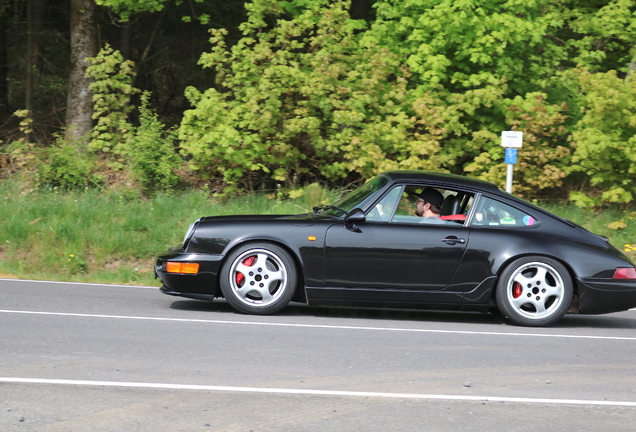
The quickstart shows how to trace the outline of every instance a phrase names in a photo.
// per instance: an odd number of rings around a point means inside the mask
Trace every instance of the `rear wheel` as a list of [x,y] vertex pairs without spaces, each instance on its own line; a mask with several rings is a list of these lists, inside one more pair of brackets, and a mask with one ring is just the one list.
[[512,323],[525,326],[547,326],[555,323],[562,318],[569,308],[573,297],[573,285],[567,269],[558,261],[543,257],[524,257],[513,262],[504,270],[499,279],[496,293],[497,305],[501,313]]
[[265,243],[252,243],[240,247],[229,255],[221,271],[220,280],[220,286],[224,296],[233,308],[241,312],[251,314],[270,314],[278,312],[286,306],[293,296],[297,281],[297,272],[293,259],[285,250],[273,244]]

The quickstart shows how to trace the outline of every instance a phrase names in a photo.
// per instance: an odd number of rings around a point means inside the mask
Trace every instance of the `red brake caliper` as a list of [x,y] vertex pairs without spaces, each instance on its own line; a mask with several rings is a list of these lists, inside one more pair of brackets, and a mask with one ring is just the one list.
[[[248,267],[252,266],[256,258],[255,256],[250,256],[243,261],[242,264]],[[236,276],[235,277],[237,286],[241,286],[241,283],[244,281],[245,277],[242,273],[238,272],[236,272]]]
[[513,285],[513,297],[516,298],[520,297],[522,295],[523,291],[523,289],[519,282],[515,282]]

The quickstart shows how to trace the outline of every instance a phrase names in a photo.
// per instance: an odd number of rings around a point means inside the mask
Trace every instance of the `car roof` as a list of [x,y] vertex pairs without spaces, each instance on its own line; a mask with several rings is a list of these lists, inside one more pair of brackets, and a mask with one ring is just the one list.
[[431,182],[443,184],[452,184],[457,186],[486,191],[494,193],[499,193],[502,191],[493,183],[482,180],[453,174],[430,171],[418,170],[396,170],[392,171],[387,171],[381,174],[387,177],[393,182],[411,181],[426,182]]

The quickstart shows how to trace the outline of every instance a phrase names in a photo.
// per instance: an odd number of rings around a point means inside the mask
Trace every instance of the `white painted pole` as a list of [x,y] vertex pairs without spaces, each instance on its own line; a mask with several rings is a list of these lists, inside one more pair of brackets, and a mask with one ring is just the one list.
[[513,172],[513,164],[507,164],[506,188],[506,192],[511,193],[512,193]]
[[519,131],[502,131],[502,145],[505,149],[505,162],[507,163],[506,192],[512,193],[513,171],[513,166],[516,162],[517,156],[517,149],[522,147],[523,141],[523,132]]

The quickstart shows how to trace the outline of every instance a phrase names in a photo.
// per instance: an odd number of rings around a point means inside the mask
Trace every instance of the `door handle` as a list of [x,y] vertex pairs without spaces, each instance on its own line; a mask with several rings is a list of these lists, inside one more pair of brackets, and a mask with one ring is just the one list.
[[440,240],[450,245],[454,245],[458,243],[463,244],[465,243],[465,239],[463,238],[459,238],[455,236],[450,236]]

